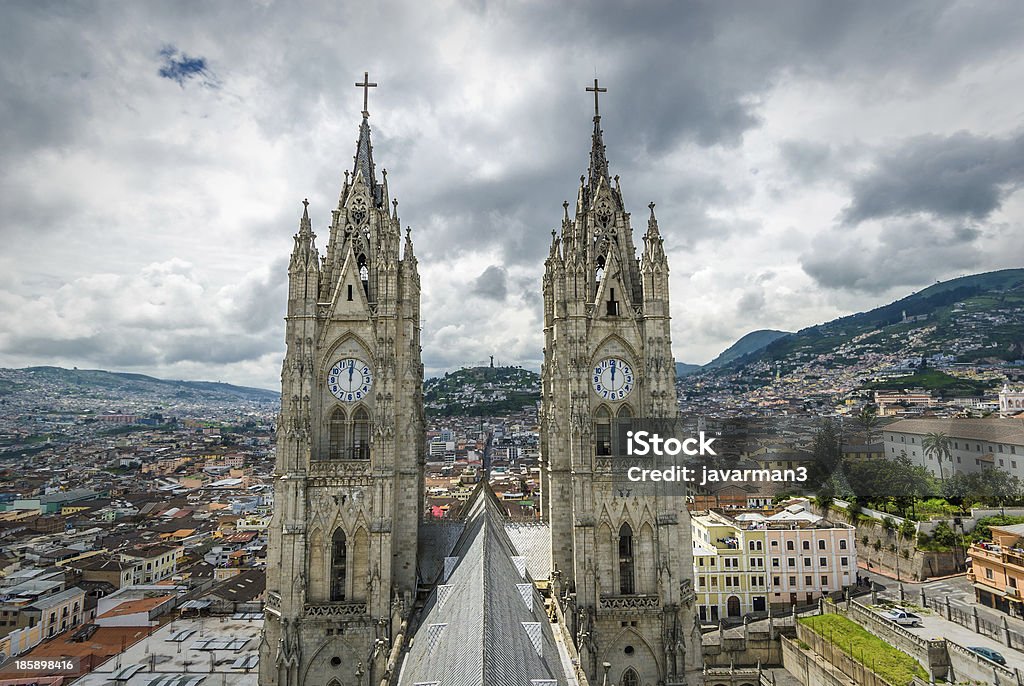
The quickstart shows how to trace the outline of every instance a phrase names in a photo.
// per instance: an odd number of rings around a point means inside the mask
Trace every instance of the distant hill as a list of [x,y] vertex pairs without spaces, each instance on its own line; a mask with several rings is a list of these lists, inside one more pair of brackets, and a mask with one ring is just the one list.
[[755,330],[743,336],[704,367],[706,369],[712,369],[721,367],[741,357],[755,353],[779,338],[790,335],[790,332],[775,330]]
[[534,406],[540,400],[540,375],[533,371],[517,367],[494,367],[480,366],[463,368],[440,377],[428,378],[424,383],[424,403],[427,414],[437,416],[494,416],[512,413]]
[[700,365],[680,362],[675,362],[676,372],[676,377],[679,378],[698,372],[704,368]]
[[69,369],[48,366],[11,370],[2,370],[8,378],[0,386],[0,393],[6,388],[9,394],[41,387],[62,388],[86,397],[103,397],[115,394],[136,394],[151,395],[181,401],[195,400],[218,401],[244,400],[274,402],[279,400],[279,392],[216,382],[176,380],[164,380],[140,374],[92,370]]
[[870,353],[910,356],[950,355],[960,362],[1019,360],[1024,356],[1024,269],[1009,269],[957,278],[936,284],[887,305],[840,318],[779,337],[758,350],[736,357],[720,366],[718,370],[728,373],[745,370],[767,378],[779,371],[785,373],[813,361],[828,367],[856,365],[864,355]]

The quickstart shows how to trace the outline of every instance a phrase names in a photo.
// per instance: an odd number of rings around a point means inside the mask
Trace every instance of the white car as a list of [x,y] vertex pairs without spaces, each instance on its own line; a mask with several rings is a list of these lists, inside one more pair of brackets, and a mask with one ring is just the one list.
[[920,616],[914,613],[908,611],[903,608],[896,607],[880,614],[883,616],[883,617],[900,625],[913,627],[918,626],[922,626],[922,620]]

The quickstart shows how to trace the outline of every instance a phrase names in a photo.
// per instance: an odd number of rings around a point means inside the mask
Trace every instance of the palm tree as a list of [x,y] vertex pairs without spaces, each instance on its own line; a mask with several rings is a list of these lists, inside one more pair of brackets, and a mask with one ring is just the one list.
[[866,439],[865,443],[870,445],[872,441],[874,427],[878,424],[877,406],[873,404],[869,403],[861,407],[856,417],[857,422],[862,426],[866,434]]
[[946,434],[939,432],[933,432],[927,434],[922,440],[922,446],[924,453],[937,459],[939,464],[939,476],[940,480],[945,480],[942,462],[945,459],[952,461],[951,441]]

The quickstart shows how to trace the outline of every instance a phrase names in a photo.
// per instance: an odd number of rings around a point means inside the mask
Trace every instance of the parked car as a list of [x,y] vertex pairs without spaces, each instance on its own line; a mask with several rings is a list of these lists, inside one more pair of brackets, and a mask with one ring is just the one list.
[[922,618],[918,615],[900,607],[896,607],[882,613],[883,617],[900,625],[905,626],[922,626]]
[[984,647],[968,647],[969,650],[978,654],[985,658],[995,662],[1000,665],[1005,666],[1006,662],[1005,658],[997,651]]

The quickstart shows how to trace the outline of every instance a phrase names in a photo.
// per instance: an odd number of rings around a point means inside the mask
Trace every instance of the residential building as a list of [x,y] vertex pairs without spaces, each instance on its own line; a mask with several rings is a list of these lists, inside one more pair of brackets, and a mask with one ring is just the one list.
[[737,618],[749,613],[765,612],[771,607],[780,608],[813,603],[817,598],[856,583],[855,528],[844,523],[832,522],[812,513],[805,502],[798,501],[769,516],[758,512],[748,512],[736,515],[713,511],[693,516],[694,576],[696,583],[698,615],[703,622],[715,622],[723,618]]

